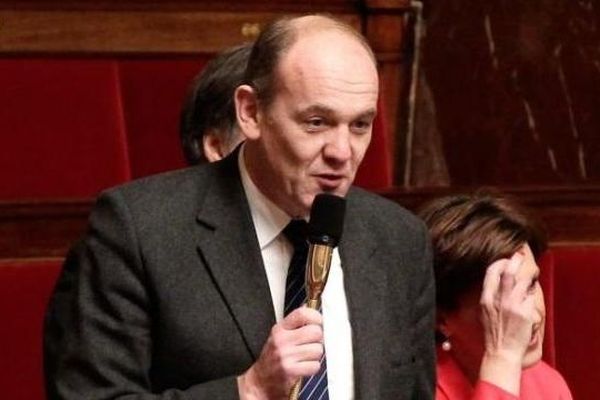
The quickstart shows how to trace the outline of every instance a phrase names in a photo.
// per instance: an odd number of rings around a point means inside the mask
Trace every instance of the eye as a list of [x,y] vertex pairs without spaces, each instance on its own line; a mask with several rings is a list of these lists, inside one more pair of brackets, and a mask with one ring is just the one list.
[[327,122],[324,118],[320,117],[312,117],[305,120],[304,124],[308,132],[314,132],[319,131],[323,129],[327,126]]
[[353,132],[361,134],[368,133],[370,130],[372,126],[372,120],[361,119],[356,121],[352,123],[351,128]]
[[530,284],[528,288],[529,293],[530,292],[534,292],[537,287],[538,281],[539,283],[539,279],[540,278],[536,277],[532,279]]

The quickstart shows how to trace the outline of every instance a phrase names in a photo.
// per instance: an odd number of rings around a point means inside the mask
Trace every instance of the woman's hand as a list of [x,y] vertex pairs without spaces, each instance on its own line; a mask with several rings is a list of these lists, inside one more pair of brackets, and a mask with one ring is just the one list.
[[521,266],[524,260],[523,250],[520,250],[509,259],[498,260],[489,267],[484,278],[482,294],[480,300],[484,333],[485,349],[480,370],[480,379],[494,384],[516,395],[519,394],[522,363],[531,339],[535,308],[535,298],[528,292],[534,275],[527,273],[523,273]]

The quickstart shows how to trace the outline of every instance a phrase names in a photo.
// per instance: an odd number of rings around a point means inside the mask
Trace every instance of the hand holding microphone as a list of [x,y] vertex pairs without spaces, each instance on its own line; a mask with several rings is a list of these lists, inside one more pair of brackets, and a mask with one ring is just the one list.
[[323,341],[322,317],[319,311],[321,300],[329,272],[333,250],[338,244],[342,234],[345,209],[345,200],[337,196],[326,194],[320,194],[315,197],[311,210],[307,239],[309,244],[305,275],[306,303],[307,307],[300,307],[291,312],[281,321],[273,327],[258,359],[248,371],[238,378],[241,399],[286,399],[297,399],[302,385],[302,378],[314,375],[319,372],[324,349]]
[[[321,297],[325,287],[330,269],[333,250],[338,244],[342,234],[345,211],[345,199],[329,194],[319,194],[315,198],[312,206],[308,232],[309,250],[306,272],[306,283],[307,307],[314,310],[320,309],[321,303]],[[302,384],[302,377],[293,386],[289,396],[290,400],[298,399]]]

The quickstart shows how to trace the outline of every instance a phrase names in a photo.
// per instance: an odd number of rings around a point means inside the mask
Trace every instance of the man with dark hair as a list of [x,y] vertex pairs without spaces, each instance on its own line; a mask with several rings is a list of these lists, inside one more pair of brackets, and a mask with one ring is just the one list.
[[237,126],[235,106],[232,98],[236,88],[243,82],[244,74],[252,46],[250,43],[225,50],[207,64],[203,71],[195,77],[188,91],[181,114],[180,123],[180,135],[183,152],[186,160],[190,166],[205,162],[213,162],[221,159],[232,151],[243,139]]
[[[328,17],[309,16],[280,21],[265,29],[253,47],[244,83],[235,90],[237,120],[246,142],[224,160],[131,183],[103,194],[90,218],[89,234],[70,253],[48,309],[45,341],[47,386],[49,399],[285,399],[296,381],[305,377],[299,399],[432,400],[434,383],[434,291],[430,246],[425,226],[415,217],[392,202],[350,186],[369,143],[377,105],[379,83],[375,60],[365,40],[349,27]],[[307,250],[301,231],[316,195],[323,192],[346,197],[344,232],[339,245],[333,252],[329,280],[323,293],[322,314],[313,309],[292,306],[294,281],[287,282]]]

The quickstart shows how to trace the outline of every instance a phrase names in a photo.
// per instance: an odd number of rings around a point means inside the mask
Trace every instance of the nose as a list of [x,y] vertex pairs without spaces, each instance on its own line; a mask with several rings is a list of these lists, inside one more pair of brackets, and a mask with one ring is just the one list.
[[339,129],[331,131],[323,150],[324,158],[328,161],[335,164],[343,164],[350,160],[352,155],[351,134],[348,129],[348,127],[339,127]]
[[534,301],[535,306],[534,308],[533,323],[541,323],[545,320],[545,316],[546,312],[544,299],[543,295],[543,291],[541,287],[538,282],[538,286],[536,291],[533,295],[535,296]]

